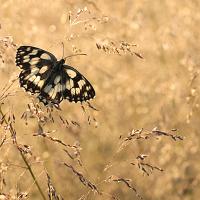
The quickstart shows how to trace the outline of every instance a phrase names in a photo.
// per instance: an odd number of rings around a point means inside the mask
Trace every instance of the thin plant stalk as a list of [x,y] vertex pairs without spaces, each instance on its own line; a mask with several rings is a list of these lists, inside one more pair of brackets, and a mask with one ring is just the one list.
[[[18,150],[19,151],[22,158],[24,162],[27,167],[27,168],[31,175],[39,191],[39,192],[44,200],[46,200],[46,198],[36,178],[31,168],[31,167],[28,162],[26,158],[20,149],[19,148],[16,140],[15,138],[14,143],[16,146]],[[12,136],[14,136],[16,134],[11,124],[9,130]],[[0,106],[0,113],[3,117],[4,115],[4,114]],[[5,121],[6,125],[9,125],[7,120],[4,117],[4,123]]]

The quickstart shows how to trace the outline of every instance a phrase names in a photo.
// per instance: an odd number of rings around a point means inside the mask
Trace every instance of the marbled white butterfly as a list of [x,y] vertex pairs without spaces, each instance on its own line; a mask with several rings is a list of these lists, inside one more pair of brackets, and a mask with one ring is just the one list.
[[67,99],[71,102],[81,102],[86,101],[91,99],[95,97],[95,92],[92,86],[87,79],[71,66],[65,64],[65,58],[58,61],[54,55],[48,52],[38,48],[30,46],[21,46],[17,49],[16,60],[16,65],[20,67],[22,70],[19,77],[20,86],[24,88],[32,94],[37,94],[40,101],[44,103],[44,105],[50,104],[53,105],[58,105],[63,99]]

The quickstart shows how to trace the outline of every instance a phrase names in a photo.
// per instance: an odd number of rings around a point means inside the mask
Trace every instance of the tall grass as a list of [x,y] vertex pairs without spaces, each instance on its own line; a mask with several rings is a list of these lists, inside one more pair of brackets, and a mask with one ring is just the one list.
[[[0,1],[0,113],[0,199],[47,199],[51,200],[72,199],[168,199],[197,199],[199,195],[199,122],[199,31],[198,26],[200,18],[198,12],[200,6],[198,1],[135,1],[58,1],[9,1]],[[88,55],[68,58],[67,63],[74,67],[90,80],[96,91],[96,98],[88,103],[80,104],[72,104],[66,100],[61,103],[60,110],[46,107],[32,96],[19,87],[18,76],[20,71],[15,65],[15,56],[17,47],[21,45],[32,45],[48,50],[58,57],[62,58],[62,43],[63,41],[66,56],[76,53]]]

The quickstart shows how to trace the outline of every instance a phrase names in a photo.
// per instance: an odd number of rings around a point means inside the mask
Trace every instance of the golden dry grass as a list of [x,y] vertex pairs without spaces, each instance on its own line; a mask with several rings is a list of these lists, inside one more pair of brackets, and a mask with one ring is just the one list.
[[[0,199],[62,199],[93,199],[164,199],[181,200],[198,199],[200,194],[199,129],[199,121],[200,113],[199,109],[200,81],[199,75],[200,49],[200,31],[199,27],[200,19],[200,2],[196,0],[191,1],[185,0],[151,0],[122,1],[62,0],[54,1],[0,0],[0,95],[1,111],[0,152]],[[84,110],[80,104],[72,104],[65,100],[61,104],[61,110],[48,110],[33,97],[26,93],[19,86],[18,79],[13,83],[20,71],[15,65],[15,58],[16,48],[21,45],[30,45],[46,49],[58,57],[62,57],[62,42],[65,42],[65,56],[78,52],[87,53],[87,56],[77,56],[67,60],[68,64],[75,67],[89,79],[96,91],[96,97],[90,104],[99,110],[97,111],[84,104]],[[51,196],[56,189],[54,197],[48,197],[49,188],[52,188]],[[31,177],[30,170],[26,167],[31,167],[33,175]],[[35,184],[33,174],[37,181],[39,186]],[[12,87],[3,89],[7,85]]]

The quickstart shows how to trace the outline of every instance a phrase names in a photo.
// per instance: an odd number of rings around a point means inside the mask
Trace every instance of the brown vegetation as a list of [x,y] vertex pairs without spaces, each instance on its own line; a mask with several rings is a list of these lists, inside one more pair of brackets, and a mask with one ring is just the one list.
[[[0,0],[0,141],[0,200],[15,199],[44,199],[55,200],[68,199],[72,200],[97,199],[156,199],[177,200],[198,199],[200,194],[199,127],[200,80],[199,76],[200,48],[200,32],[198,27],[200,20],[200,4],[198,0],[188,1],[147,0],[125,1],[62,0],[54,1]],[[89,103],[79,104],[70,103],[66,100],[61,103],[61,110],[48,108],[41,104],[35,97],[30,95],[19,87],[18,76],[20,71],[15,64],[15,56],[17,47],[21,45],[29,45],[39,47],[51,52],[58,58],[62,58],[62,42],[64,43],[65,57],[74,53],[86,53],[88,56],[77,56],[67,59],[68,64],[73,66],[89,79],[96,91],[96,98]]]

